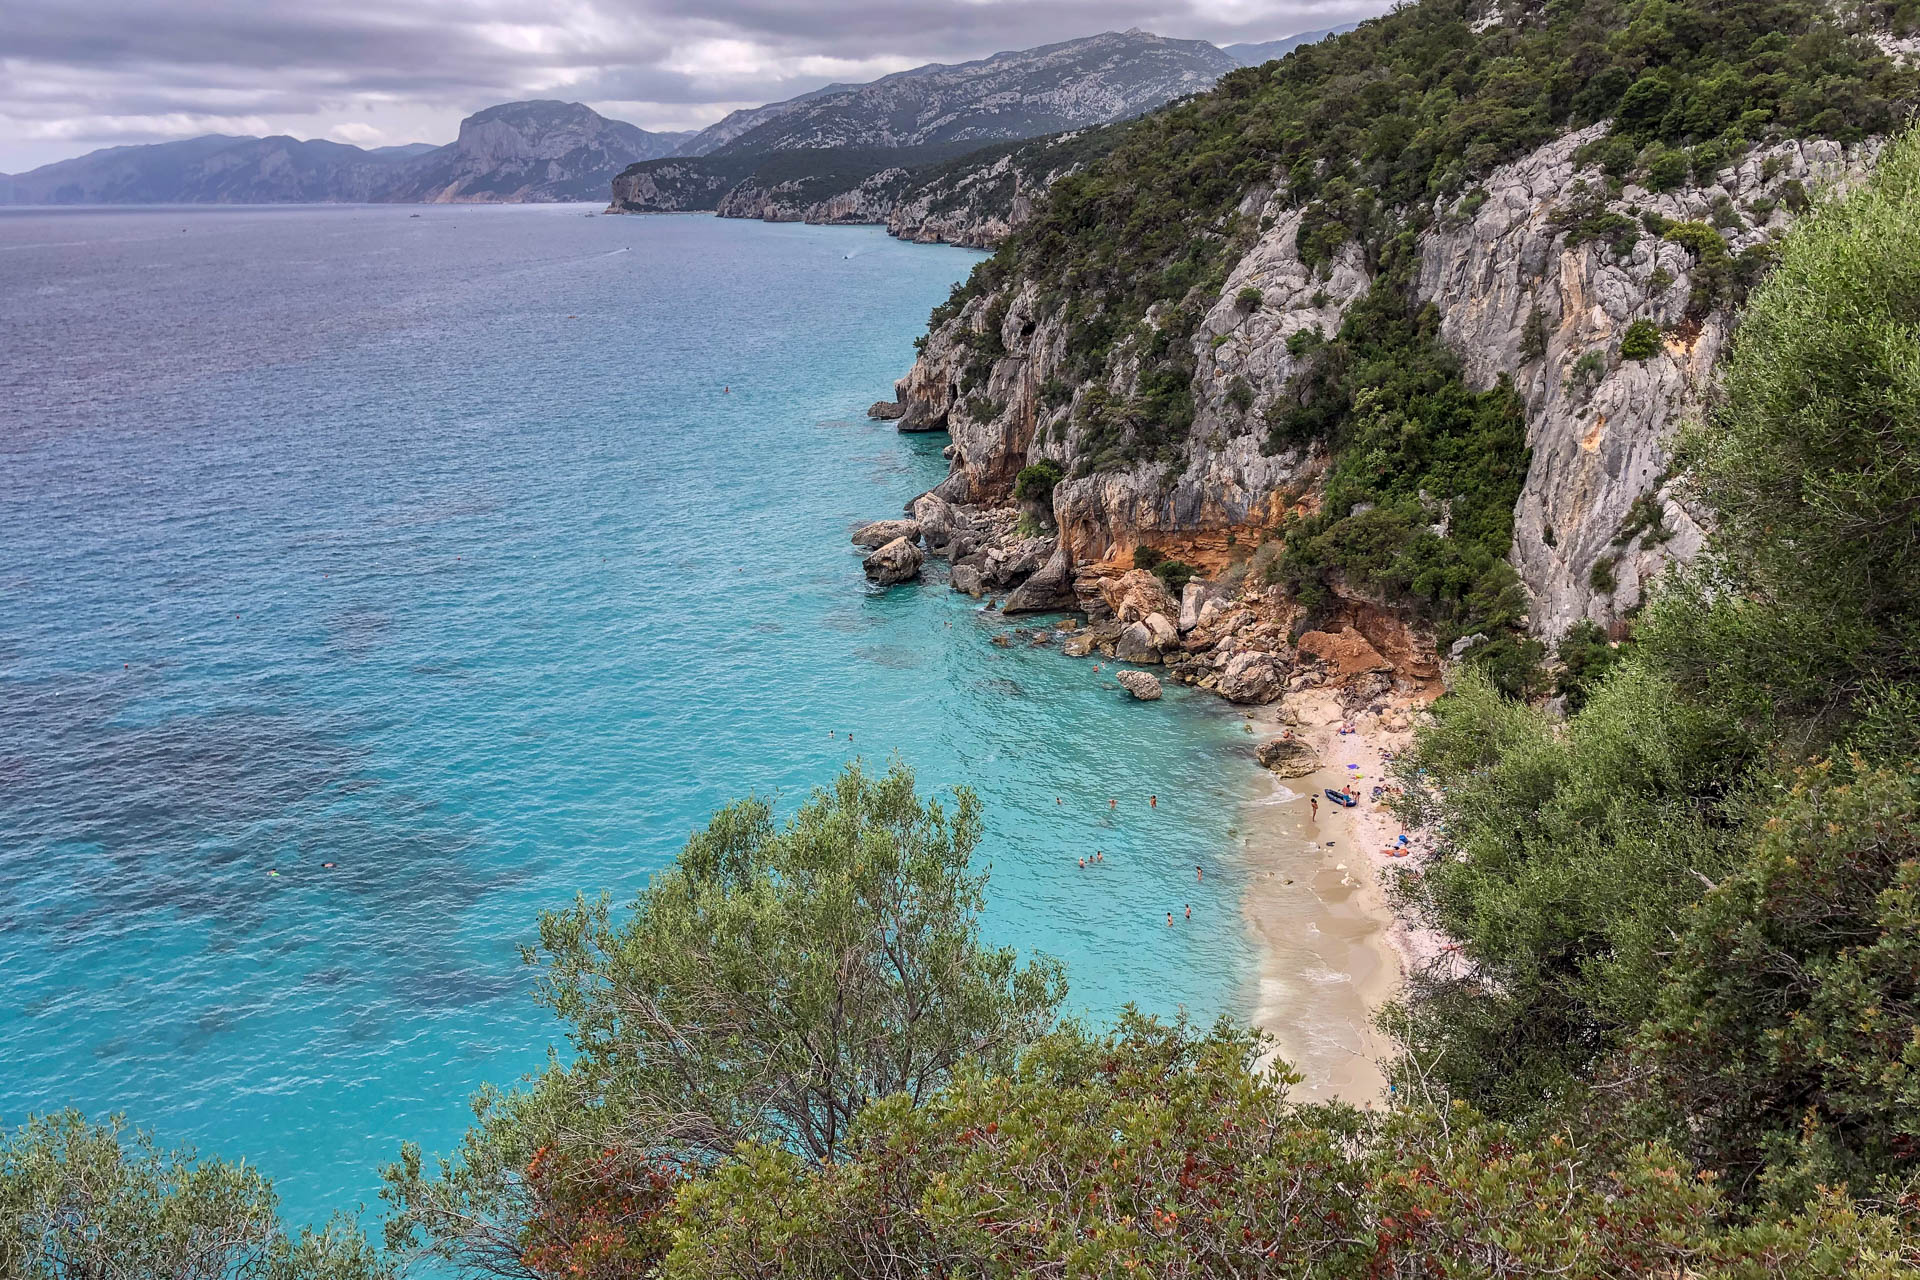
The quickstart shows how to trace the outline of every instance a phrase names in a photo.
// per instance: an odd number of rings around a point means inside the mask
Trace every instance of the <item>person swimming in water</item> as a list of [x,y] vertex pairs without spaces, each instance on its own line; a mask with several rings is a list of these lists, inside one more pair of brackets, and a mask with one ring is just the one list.
[[1185,918],[1189,920],[1191,919],[1191,905],[1186,903],[1185,910]]
[[1203,878],[1202,867],[1197,864],[1195,868],[1196,872],[1196,882],[1202,882]]
[[1157,808],[1157,796],[1150,795],[1149,802],[1151,808]]
[[1172,927],[1174,922],[1172,912],[1168,910],[1167,917],[1167,923],[1168,927]]

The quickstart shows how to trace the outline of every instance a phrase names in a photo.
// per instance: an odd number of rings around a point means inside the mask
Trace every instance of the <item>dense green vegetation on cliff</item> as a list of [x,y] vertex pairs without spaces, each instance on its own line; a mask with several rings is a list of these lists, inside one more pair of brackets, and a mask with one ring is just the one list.
[[1848,1184],[1856,1194],[1912,1195],[1920,1182],[1920,587],[1920,137],[1890,147],[1868,188],[1819,213],[1785,239],[1780,266],[1752,299],[1725,370],[1725,401],[1685,442],[1688,480],[1717,523],[1708,553],[1653,601],[1626,653],[1563,726],[1470,681],[1446,700],[1404,772],[1416,799],[1409,815],[1442,831],[1449,852],[1406,886],[1411,903],[1463,943],[1467,967],[1423,974],[1399,1016],[1414,1068],[1505,1119],[1597,1106],[1617,1123],[1666,1133],[1705,1164],[1728,1172],[1737,1195],[1803,1204],[1818,1185]]
[[[1066,365],[1050,407],[1080,388],[1064,449],[1072,476],[1142,466],[1184,468],[1196,409],[1194,336],[1236,262],[1271,224],[1271,207],[1297,213],[1296,249],[1304,263],[1324,268],[1344,254],[1374,278],[1372,293],[1350,307],[1335,334],[1301,335],[1291,384],[1263,404],[1244,382],[1234,407],[1265,430],[1265,450],[1326,449],[1332,464],[1319,512],[1286,530],[1279,576],[1309,603],[1352,581],[1416,607],[1447,639],[1483,630],[1497,639],[1478,654],[1511,693],[1539,689],[1538,648],[1510,628],[1525,611],[1505,566],[1513,504],[1529,462],[1517,397],[1502,389],[1470,392],[1412,295],[1418,232],[1476,201],[1475,185],[1496,167],[1577,126],[1613,122],[1583,154],[1616,184],[1629,178],[1656,188],[1706,180],[1756,145],[1800,136],[1853,140],[1891,130],[1915,101],[1920,81],[1871,39],[1870,31],[1911,21],[1907,9],[1833,6],[1813,0],[1580,0],[1489,6],[1461,0],[1423,0],[1275,63],[1229,74],[1215,90],[1119,130],[1107,155],[1055,183],[1033,218],[932,315],[935,331],[976,297],[1029,287],[1066,328]],[[1691,245],[1696,259],[1694,313],[1735,303],[1769,261],[1762,248],[1735,259],[1709,226],[1644,227],[1620,214],[1567,212],[1569,242],[1605,235],[1620,244],[1645,231]],[[1660,335],[1648,321],[1627,332],[1622,358],[1657,354]],[[999,335],[989,332],[968,372],[983,384]]]

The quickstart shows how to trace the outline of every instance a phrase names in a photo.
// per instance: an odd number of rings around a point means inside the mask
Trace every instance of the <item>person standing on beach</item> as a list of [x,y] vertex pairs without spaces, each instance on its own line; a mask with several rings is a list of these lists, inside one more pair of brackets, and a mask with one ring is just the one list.
[[1309,796],[1310,806],[1310,821],[1317,821],[1317,810],[1318,802],[1317,797]]

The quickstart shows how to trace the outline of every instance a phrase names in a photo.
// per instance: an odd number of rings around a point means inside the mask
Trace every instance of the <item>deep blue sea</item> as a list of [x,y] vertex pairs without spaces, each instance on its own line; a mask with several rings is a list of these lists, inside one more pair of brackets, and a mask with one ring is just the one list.
[[847,535],[938,480],[944,436],[904,437],[861,416],[908,366],[927,314],[978,255],[895,242],[877,230],[585,215],[582,207],[0,210],[0,1123],[64,1105],[125,1114],[169,1141],[248,1158],[272,1175],[296,1219],[373,1201],[378,1169],[406,1138],[446,1151],[466,1125],[468,1092],[536,1067],[559,1032],[516,957],[540,909],[606,889],[627,901],[718,805],[752,791],[794,804],[857,752],[879,767],[898,751],[928,790],[965,781],[986,801],[991,936],[1067,960],[1076,1008],[1248,1013],[1255,974],[1229,832],[1247,775],[1239,722],[1175,685],[1161,704],[1135,704],[1083,662],[986,641],[1004,622],[938,584],[870,591]]

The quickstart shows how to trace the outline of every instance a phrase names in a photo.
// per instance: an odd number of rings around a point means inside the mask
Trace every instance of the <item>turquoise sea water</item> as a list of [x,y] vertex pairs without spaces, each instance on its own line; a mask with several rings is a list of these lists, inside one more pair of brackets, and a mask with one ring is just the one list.
[[[974,254],[896,243],[875,230],[583,216],[580,207],[0,212],[0,1122],[69,1103],[259,1164],[301,1219],[373,1199],[379,1166],[405,1137],[444,1151],[464,1127],[468,1091],[537,1066],[555,1033],[515,955],[539,908],[605,888],[628,899],[717,805],[753,789],[790,806],[852,756],[903,755],[926,787],[971,782],[987,802],[991,935],[1065,957],[1077,1008],[1246,1013],[1253,970],[1229,833],[1246,770],[1227,759],[1238,722],[1175,686],[1162,704],[1134,704],[1083,663],[985,641],[1003,623],[938,585],[871,592],[846,535],[939,479],[943,437],[908,438],[859,415],[911,361],[911,340]],[[1109,862],[1082,872],[1074,858],[1098,847]]]

